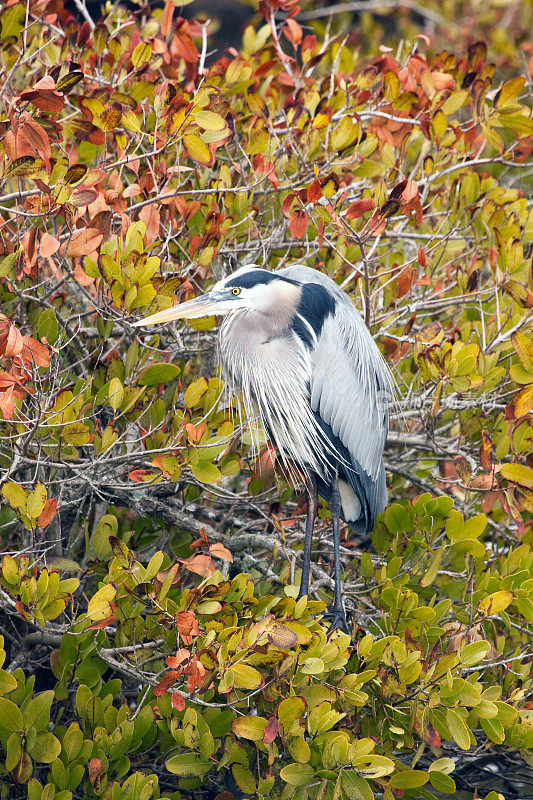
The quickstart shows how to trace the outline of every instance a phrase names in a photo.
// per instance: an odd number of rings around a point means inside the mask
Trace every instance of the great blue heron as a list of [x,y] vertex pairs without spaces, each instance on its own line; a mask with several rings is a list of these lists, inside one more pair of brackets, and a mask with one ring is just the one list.
[[246,412],[250,417],[258,412],[264,429],[274,442],[282,459],[296,464],[304,476],[307,507],[304,553],[299,597],[308,594],[313,530],[319,495],[329,502],[332,519],[335,582],[334,601],[327,614],[331,621],[330,629],[347,627],[341,592],[339,526],[340,515],[358,533],[369,533],[374,527],[377,513],[385,509],[387,497],[383,452],[388,427],[388,400],[393,392],[389,371],[366,325],[345,292],[329,277],[306,266],[291,266],[273,272],[247,265],[218,282],[209,293],[155,314],[134,324],[146,325],[213,315],[225,315],[219,334],[219,350],[224,371],[232,389],[241,392]]

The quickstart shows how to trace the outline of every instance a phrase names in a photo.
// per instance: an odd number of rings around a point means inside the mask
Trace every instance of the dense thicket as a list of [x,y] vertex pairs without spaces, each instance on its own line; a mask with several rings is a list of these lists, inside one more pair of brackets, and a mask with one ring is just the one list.
[[[230,52],[208,66],[210,24],[184,20],[170,0],[162,9],[131,14],[114,5],[100,21],[76,21],[58,0],[6,4],[0,15],[0,164],[0,300],[1,626],[6,659],[0,674],[0,791],[3,797],[74,798],[243,797],[334,799],[431,798],[460,789],[501,790],[502,780],[482,770],[492,760],[513,769],[507,798],[525,796],[532,757],[533,471],[531,462],[533,382],[530,171],[533,129],[530,110],[532,54],[520,3],[475,4],[451,2],[381,17],[326,14],[322,5],[263,0],[238,52]],[[260,430],[252,433],[235,400],[225,399],[217,369],[214,319],[140,334],[133,321],[204,291],[233,261],[269,266],[300,262],[327,272],[353,297],[388,360],[398,385],[398,404],[386,448],[390,504],[367,543],[343,529],[344,586],[355,642],[340,632],[327,639],[319,616],[331,594],[328,511],[320,507],[310,599],[296,602],[303,534],[303,488],[289,482]]]

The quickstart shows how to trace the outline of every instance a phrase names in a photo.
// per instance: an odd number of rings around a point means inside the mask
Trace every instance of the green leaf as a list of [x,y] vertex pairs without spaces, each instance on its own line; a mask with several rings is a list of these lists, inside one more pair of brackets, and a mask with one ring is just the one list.
[[26,730],[34,726],[39,730],[47,729],[50,721],[50,712],[54,696],[53,690],[48,690],[37,695],[33,698],[25,710],[25,722]]
[[119,378],[115,377],[109,381],[108,388],[108,402],[115,413],[120,407],[124,393],[124,388]]
[[487,737],[497,744],[500,745],[504,743],[505,739],[505,732],[502,724],[497,718],[485,719],[481,718],[480,723],[482,728]]
[[216,483],[220,481],[222,477],[220,471],[213,463],[205,461],[201,461],[194,465],[190,464],[190,468],[193,475],[199,482],[209,484]]
[[170,382],[179,376],[181,370],[179,366],[174,364],[165,364],[161,363],[151,365],[139,376],[139,385],[149,387]]
[[446,720],[448,728],[452,737],[460,748],[467,751],[470,748],[471,744],[470,732],[468,727],[461,715],[449,707],[446,711]]
[[78,421],[66,425],[62,430],[62,436],[68,444],[75,446],[82,446],[89,443],[91,440],[92,434],[90,429],[85,423]]
[[188,408],[193,408],[198,405],[208,389],[208,383],[206,379],[202,377],[190,384],[187,388],[184,395],[184,405]]
[[213,766],[210,761],[205,761],[199,758],[192,753],[183,753],[171,757],[166,763],[166,769],[172,773],[183,777],[202,778]]
[[292,786],[304,786],[310,784],[314,778],[314,770],[309,764],[291,763],[282,768],[280,772],[280,777],[288,784]]
[[95,528],[92,538],[92,545],[94,554],[98,559],[103,560],[113,551],[108,537],[116,536],[118,529],[118,520],[113,514],[105,514],[99,521]]
[[89,601],[87,613],[88,618],[94,621],[102,620],[110,616],[111,612],[110,602],[113,600],[116,594],[116,588],[111,584],[105,584],[95,593]]
[[[0,693],[6,694],[12,691],[17,688],[17,682],[16,678],[5,670],[0,669]],[[0,722],[1,725],[1,719]]]
[[47,491],[45,486],[42,482],[38,481],[34,490],[30,492],[26,501],[25,510],[31,520],[37,520],[44,508],[47,498]]
[[204,111],[198,111],[194,116],[194,121],[202,128],[209,131],[223,131],[227,126],[225,119],[218,114],[208,111],[202,110]]
[[429,779],[428,773],[421,770],[410,769],[400,772],[398,772],[391,776],[389,783],[390,787],[396,789],[401,789],[405,790],[410,789],[419,788],[425,785]]
[[433,788],[440,792],[448,794],[454,794],[456,790],[456,786],[454,780],[447,774],[434,770],[429,770],[429,779]]
[[12,732],[22,731],[24,727],[23,715],[19,708],[10,700],[6,698],[0,697],[0,725]]
[[240,763],[236,763],[231,765],[231,771],[234,779],[241,791],[250,796],[254,796],[256,791],[256,783],[251,771]]
[[355,770],[343,770],[341,779],[342,789],[348,800],[374,800],[374,794],[367,780],[359,776]]
[[278,719],[285,729],[287,731],[295,721],[302,718],[305,711],[305,701],[300,697],[289,697],[282,700],[278,706],[277,713]]
[[464,666],[472,666],[485,658],[491,649],[491,644],[486,641],[477,641],[466,645],[460,650],[460,660]]
[[58,757],[61,751],[61,744],[55,735],[48,731],[40,731],[37,735],[35,742],[31,748],[28,744],[28,751],[31,757],[36,761],[42,763],[51,763]]

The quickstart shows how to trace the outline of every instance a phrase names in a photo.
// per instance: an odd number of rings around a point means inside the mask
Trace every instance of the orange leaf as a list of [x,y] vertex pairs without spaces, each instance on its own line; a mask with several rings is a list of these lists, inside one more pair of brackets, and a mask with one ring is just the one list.
[[283,31],[287,39],[296,47],[301,44],[303,32],[301,27],[293,18],[287,18]]
[[46,528],[51,522],[54,518],[56,514],[57,508],[58,503],[56,498],[51,498],[46,500],[43,510],[40,515],[38,519],[38,526],[42,529]]
[[179,676],[178,672],[174,670],[170,670],[169,672],[165,674],[158,684],[153,688],[153,692],[154,696],[159,697],[165,694],[169,687],[176,681]]
[[50,360],[48,348],[43,344],[37,340],[26,335],[23,340],[23,348],[21,352],[21,358],[25,364],[32,366],[48,368],[50,365]]
[[202,577],[206,577],[212,574],[215,570],[212,559],[207,554],[197,554],[182,562],[183,563],[183,567],[189,571],[199,575]]
[[6,358],[12,358],[22,352],[24,342],[23,337],[19,330],[14,325],[10,325],[8,329],[7,336],[2,336],[0,340],[0,355]]
[[486,430],[482,430],[482,444],[480,448],[479,455],[481,465],[484,471],[488,473],[492,471],[494,459],[494,445],[489,434]]
[[60,243],[58,239],[46,232],[42,235],[39,247],[39,253],[42,258],[47,258],[52,256],[60,247]]
[[189,659],[191,654],[189,650],[184,648],[180,648],[182,649],[178,649],[175,656],[171,656],[166,659],[165,660],[168,666],[174,668],[178,667],[184,662]]
[[182,637],[188,637],[199,634],[199,628],[197,619],[194,613],[189,611],[182,611],[177,614],[175,619],[178,632]]
[[216,557],[226,561],[233,562],[233,557],[230,551],[224,546],[220,543],[213,543],[209,548],[209,552]]
[[413,180],[409,179],[402,193],[402,200],[406,203],[418,196],[418,187],[417,183]]
[[[95,252],[100,245],[103,239],[103,233],[98,229],[89,227],[74,231],[65,254],[70,258],[80,257]],[[65,246],[61,248],[64,250]]]

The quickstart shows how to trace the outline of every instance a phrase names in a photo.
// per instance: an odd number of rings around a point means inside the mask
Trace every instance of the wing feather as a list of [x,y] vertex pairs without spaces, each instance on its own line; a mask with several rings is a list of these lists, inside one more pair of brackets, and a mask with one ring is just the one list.
[[311,355],[310,398],[312,410],[317,413],[349,455],[353,468],[358,476],[351,481],[356,492],[365,494],[367,525],[373,525],[376,513],[384,508],[386,501],[386,491],[382,455],[388,427],[389,407],[394,401],[394,385],[387,366],[363,320],[345,293],[327,276],[308,267],[294,266],[280,270],[281,275],[303,283],[312,282],[323,285],[334,295],[336,303],[335,315],[326,318]]

